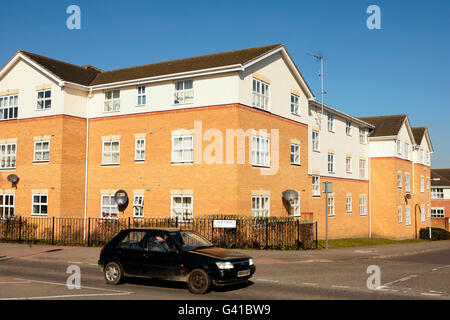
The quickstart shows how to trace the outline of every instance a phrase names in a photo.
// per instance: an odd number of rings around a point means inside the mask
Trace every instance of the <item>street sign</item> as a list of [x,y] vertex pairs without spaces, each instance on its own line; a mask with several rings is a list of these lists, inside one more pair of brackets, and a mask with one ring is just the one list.
[[322,182],[322,187],[323,193],[330,193],[334,192],[331,190],[333,189],[332,186],[332,182]]
[[236,228],[236,220],[214,220],[213,223],[213,228]]

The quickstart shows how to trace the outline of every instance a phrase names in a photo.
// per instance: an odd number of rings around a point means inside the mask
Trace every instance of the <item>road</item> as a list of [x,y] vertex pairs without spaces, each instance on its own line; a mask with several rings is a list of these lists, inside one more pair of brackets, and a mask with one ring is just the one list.
[[[399,257],[370,259],[352,259],[345,261],[331,262],[324,260],[289,261],[261,257],[254,259],[257,270],[251,282],[245,285],[214,289],[209,293],[200,297],[190,294],[185,284],[141,279],[129,279],[126,283],[116,286],[107,285],[99,268],[91,262],[37,260],[29,257],[0,257],[0,299],[120,299],[131,299],[135,300],[148,299],[187,300],[191,299],[246,300],[262,299],[266,300],[283,299],[450,299],[450,249],[445,248],[437,251],[413,254]],[[67,278],[71,275],[65,272],[70,265],[78,265],[81,271],[81,288],[69,290],[66,285]],[[366,284],[369,276],[366,269],[372,265],[379,266],[381,273],[381,286],[374,290],[368,289]]]

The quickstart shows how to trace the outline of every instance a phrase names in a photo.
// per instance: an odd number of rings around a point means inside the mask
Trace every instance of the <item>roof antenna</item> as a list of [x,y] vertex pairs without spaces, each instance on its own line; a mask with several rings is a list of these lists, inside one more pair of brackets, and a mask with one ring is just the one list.
[[323,112],[324,100],[324,94],[326,94],[326,91],[324,91],[324,72],[323,63],[324,59],[323,55],[319,55],[308,53],[306,54],[313,57],[318,61],[320,61],[321,65],[321,70],[319,74],[319,77],[321,81],[321,114],[319,122],[319,127],[321,131],[322,129],[321,125],[322,123]]

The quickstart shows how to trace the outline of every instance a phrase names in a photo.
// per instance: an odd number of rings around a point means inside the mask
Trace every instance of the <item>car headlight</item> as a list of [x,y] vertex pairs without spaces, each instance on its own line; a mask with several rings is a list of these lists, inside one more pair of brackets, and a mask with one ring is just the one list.
[[232,263],[230,262],[216,262],[217,267],[220,269],[233,269],[234,267]]
[[249,264],[250,266],[254,264],[253,260],[251,257],[249,260]]

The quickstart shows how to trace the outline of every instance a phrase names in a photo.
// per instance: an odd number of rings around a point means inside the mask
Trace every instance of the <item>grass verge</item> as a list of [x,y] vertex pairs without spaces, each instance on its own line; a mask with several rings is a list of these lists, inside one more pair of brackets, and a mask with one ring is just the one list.
[[[351,247],[366,246],[379,245],[390,244],[413,243],[425,242],[430,240],[415,239],[395,240],[376,238],[368,239],[370,238],[350,238],[346,239],[334,239],[328,240],[328,249],[335,248]],[[318,240],[318,249],[324,249],[326,244],[326,240]]]

